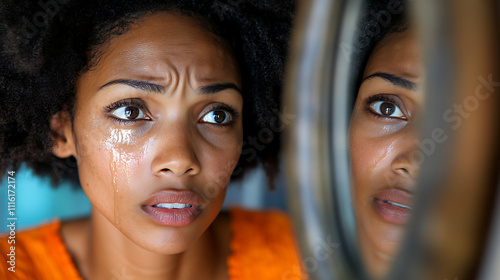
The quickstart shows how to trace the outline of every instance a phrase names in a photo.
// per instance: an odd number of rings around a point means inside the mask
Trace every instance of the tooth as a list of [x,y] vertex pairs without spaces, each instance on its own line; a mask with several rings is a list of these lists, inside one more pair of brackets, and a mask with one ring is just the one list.
[[405,205],[393,202],[394,201],[384,200],[386,201],[383,201],[387,203],[398,207],[412,210],[412,207]]
[[189,207],[191,207],[193,206],[189,204],[173,203],[160,203],[153,206],[158,207],[169,209],[181,209]]

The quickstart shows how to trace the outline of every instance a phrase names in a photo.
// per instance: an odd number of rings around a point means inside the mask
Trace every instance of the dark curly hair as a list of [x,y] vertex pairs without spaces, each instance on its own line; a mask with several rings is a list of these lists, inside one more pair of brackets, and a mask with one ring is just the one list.
[[385,36],[392,33],[405,31],[408,27],[408,14],[407,5],[405,0],[367,0],[365,8],[362,14],[356,31],[357,35],[354,47],[353,58],[358,76],[356,80],[356,89],[359,89],[365,67],[372,53],[375,48]]
[[[112,37],[124,33],[137,20],[145,15],[161,11],[174,11],[209,22],[213,32],[226,39],[231,46],[241,71],[243,82],[244,114],[243,118],[244,138],[243,154],[233,175],[240,178],[244,170],[255,165],[260,159],[271,181],[277,169],[276,160],[279,149],[279,130],[270,128],[270,124],[279,122],[279,111],[284,67],[293,15],[294,1],[198,0],[61,0],[25,1],[3,0],[0,9],[0,102],[2,106],[0,113],[0,171],[3,175],[8,168],[18,169],[23,162],[40,175],[50,175],[54,184],[62,178],[77,178],[75,159],[58,159],[51,152],[53,143],[49,122],[53,115],[62,110],[72,111],[75,94],[75,81],[99,59],[99,47]],[[253,147],[250,140],[257,138],[264,144]]]

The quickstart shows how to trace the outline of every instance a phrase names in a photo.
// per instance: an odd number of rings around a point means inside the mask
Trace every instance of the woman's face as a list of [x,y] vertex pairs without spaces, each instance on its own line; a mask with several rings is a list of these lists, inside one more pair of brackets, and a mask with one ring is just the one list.
[[197,240],[212,222],[220,211],[231,174],[240,156],[243,132],[241,115],[242,111],[241,81],[238,66],[227,44],[220,38],[203,28],[200,22],[191,17],[162,12],[141,19],[123,34],[112,38],[102,49],[103,53],[96,67],[82,75],[78,80],[72,138],[67,140],[74,143],[73,154],[77,160],[81,185],[93,206],[93,211],[104,217],[123,234],[139,246],[154,252],[172,254],[184,251]]
[[361,250],[369,271],[373,276],[380,277],[385,273],[398,249],[407,222],[412,210],[412,203],[416,178],[419,168],[417,162],[421,159],[415,158],[418,136],[418,120],[424,97],[422,90],[423,78],[420,53],[415,31],[410,29],[403,32],[391,33],[382,40],[372,53],[365,69],[362,83],[359,90],[352,115],[350,127],[350,138],[353,182],[354,186],[353,191],[354,206]]

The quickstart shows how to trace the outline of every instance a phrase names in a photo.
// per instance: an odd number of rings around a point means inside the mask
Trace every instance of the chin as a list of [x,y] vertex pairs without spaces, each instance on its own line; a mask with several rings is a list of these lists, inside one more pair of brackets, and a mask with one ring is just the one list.
[[393,261],[399,252],[405,231],[405,226],[389,223],[380,218],[375,211],[364,212],[367,214],[361,221],[360,219],[358,223],[360,247],[368,271],[374,278],[382,278],[391,266]]
[[140,233],[137,239],[133,239],[129,238],[137,245],[142,248],[153,253],[165,255],[172,255],[181,253],[187,250],[196,243],[196,242],[201,235],[201,233],[187,232],[185,230],[177,228],[169,228],[167,229],[163,229],[156,232],[151,232],[143,231],[146,233],[142,234]]

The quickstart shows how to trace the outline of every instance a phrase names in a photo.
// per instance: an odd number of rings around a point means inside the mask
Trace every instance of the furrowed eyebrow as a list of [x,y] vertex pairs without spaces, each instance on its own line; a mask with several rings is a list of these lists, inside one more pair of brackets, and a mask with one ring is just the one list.
[[201,87],[199,91],[203,94],[212,94],[228,89],[233,89],[237,91],[241,94],[242,92],[235,84],[231,83],[222,83],[220,84],[215,84]]
[[121,79],[117,80],[111,81],[100,87],[99,90],[103,89],[105,87],[115,84],[123,84],[143,91],[147,91],[157,93],[162,93],[165,91],[165,87],[164,87],[160,85],[145,81],[130,80],[124,79]]
[[[140,90],[152,92],[161,94],[161,93],[165,92],[165,87],[160,85],[145,81],[130,80],[124,79],[117,80],[111,81],[100,87],[99,90],[111,85],[116,84],[123,84]],[[233,89],[237,91],[241,94],[242,92],[235,84],[231,83],[221,83],[219,84],[215,84],[201,87],[198,91],[202,94],[213,94],[228,89]]]
[[404,89],[412,91],[415,91],[416,87],[415,83],[409,80],[402,77],[391,74],[379,72],[376,73],[371,75],[363,79],[363,82],[369,79],[376,78],[374,77],[379,77],[389,82],[398,87],[404,88]]

